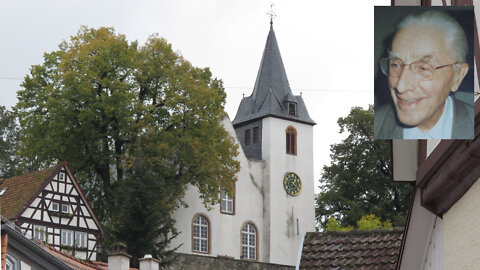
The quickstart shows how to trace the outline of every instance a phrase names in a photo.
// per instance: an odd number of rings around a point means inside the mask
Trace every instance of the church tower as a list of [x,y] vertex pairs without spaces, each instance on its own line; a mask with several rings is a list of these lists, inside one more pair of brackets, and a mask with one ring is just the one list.
[[271,21],[270,29],[252,95],[242,99],[235,118],[232,122],[237,137],[247,158],[261,160],[265,163],[262,179],[263,195],[263,219],[262,250],[266,261],[279,264],[295,265],[303,233],[315,230],[314,204],[313,147],[313,127],[316,123],[311,119],[301,95],[295,96],[291,91]]

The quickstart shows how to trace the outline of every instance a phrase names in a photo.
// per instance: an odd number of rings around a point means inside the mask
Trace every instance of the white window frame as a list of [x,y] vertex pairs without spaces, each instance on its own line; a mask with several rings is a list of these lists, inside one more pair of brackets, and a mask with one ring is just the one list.
[[232,214],[234,214],[234,197],[229,197],[226,191],[227,190],[222,189],[221,192],[221,203],[220,205],[221,209],[221,213]]
[[57,202],[52,202],[52,211],[59,212],[60,208],[59,203]]
[[59,172],[58,176],[58,180],[61,181],[65,181],[65,173],[63,172]]
[[74,231],[62,229],[61,232],[61,245],[69,246],[73,246],[74,239]]
[[256,256],[257,252],[257,231],[255,226],[249,223],[246,223],[242,228],[241,237],[242,235],[241,244],[242,242],[241,258],[248,260],[257,260]]
[[6,270],[19,270],[20,264],[20,260],[8,253],[6,255]]
[[[69,204],[65,203],[62,203],[61,208],[61,212],[64,213],[69,214],[70,211],[69,210],[70,207]],[[64,211],[64,206],[66,206],[66,211]]]
[[46,226],[37,225],[33,225],[33,238],[38,239],[44,242],[48,241],[47,240],[47,230]]
[[193,226],[192,239],[193,237],[192,250],[195,252],[204,253],[208,253],[209,251],[209,222],[208,220],[205,216],[199,215],[197,216],[196,216],[193,222]]
[[78,248],[86,248],[87,246],[87,233],[83,232],[75,232],[75,246]]

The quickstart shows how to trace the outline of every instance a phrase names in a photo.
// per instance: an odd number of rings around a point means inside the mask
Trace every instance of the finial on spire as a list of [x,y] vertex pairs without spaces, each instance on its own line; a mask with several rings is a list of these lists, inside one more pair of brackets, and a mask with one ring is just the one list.
[[273,24],[273,20],[276,16],[276,15],[273,10],[274,3],[272,2],[270,2],[270,7],[271,7],[269,12],[268,12],[265,14],[269,15],[270,19],[270,23],[271,25]]

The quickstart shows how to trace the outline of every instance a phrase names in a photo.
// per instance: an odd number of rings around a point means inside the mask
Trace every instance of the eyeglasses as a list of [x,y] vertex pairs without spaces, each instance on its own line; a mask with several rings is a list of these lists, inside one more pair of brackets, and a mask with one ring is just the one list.
[[415,74],[419,79],[424,80],[429,80],[433,79],[433,77],[435,70],[461,63],[457,62],[450,64],[435,67],[428,63],[423,61],[419,61],[408,64],[406,64],[399,58],[383,58],[379,60],[382,71],[385,75],[395,77],[399,77],[403,70],[405,66],[409,66],[409,70]]

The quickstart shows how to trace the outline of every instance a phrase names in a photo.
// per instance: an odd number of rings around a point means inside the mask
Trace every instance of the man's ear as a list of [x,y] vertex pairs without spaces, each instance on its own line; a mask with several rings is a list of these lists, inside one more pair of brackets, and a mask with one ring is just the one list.
[[466,63],[457,64],[460,66],[456,68],[455,69],[455,70],[451,92],[456,92],[459,88],[460,85],[467,73],[469,69],[469,65]]

